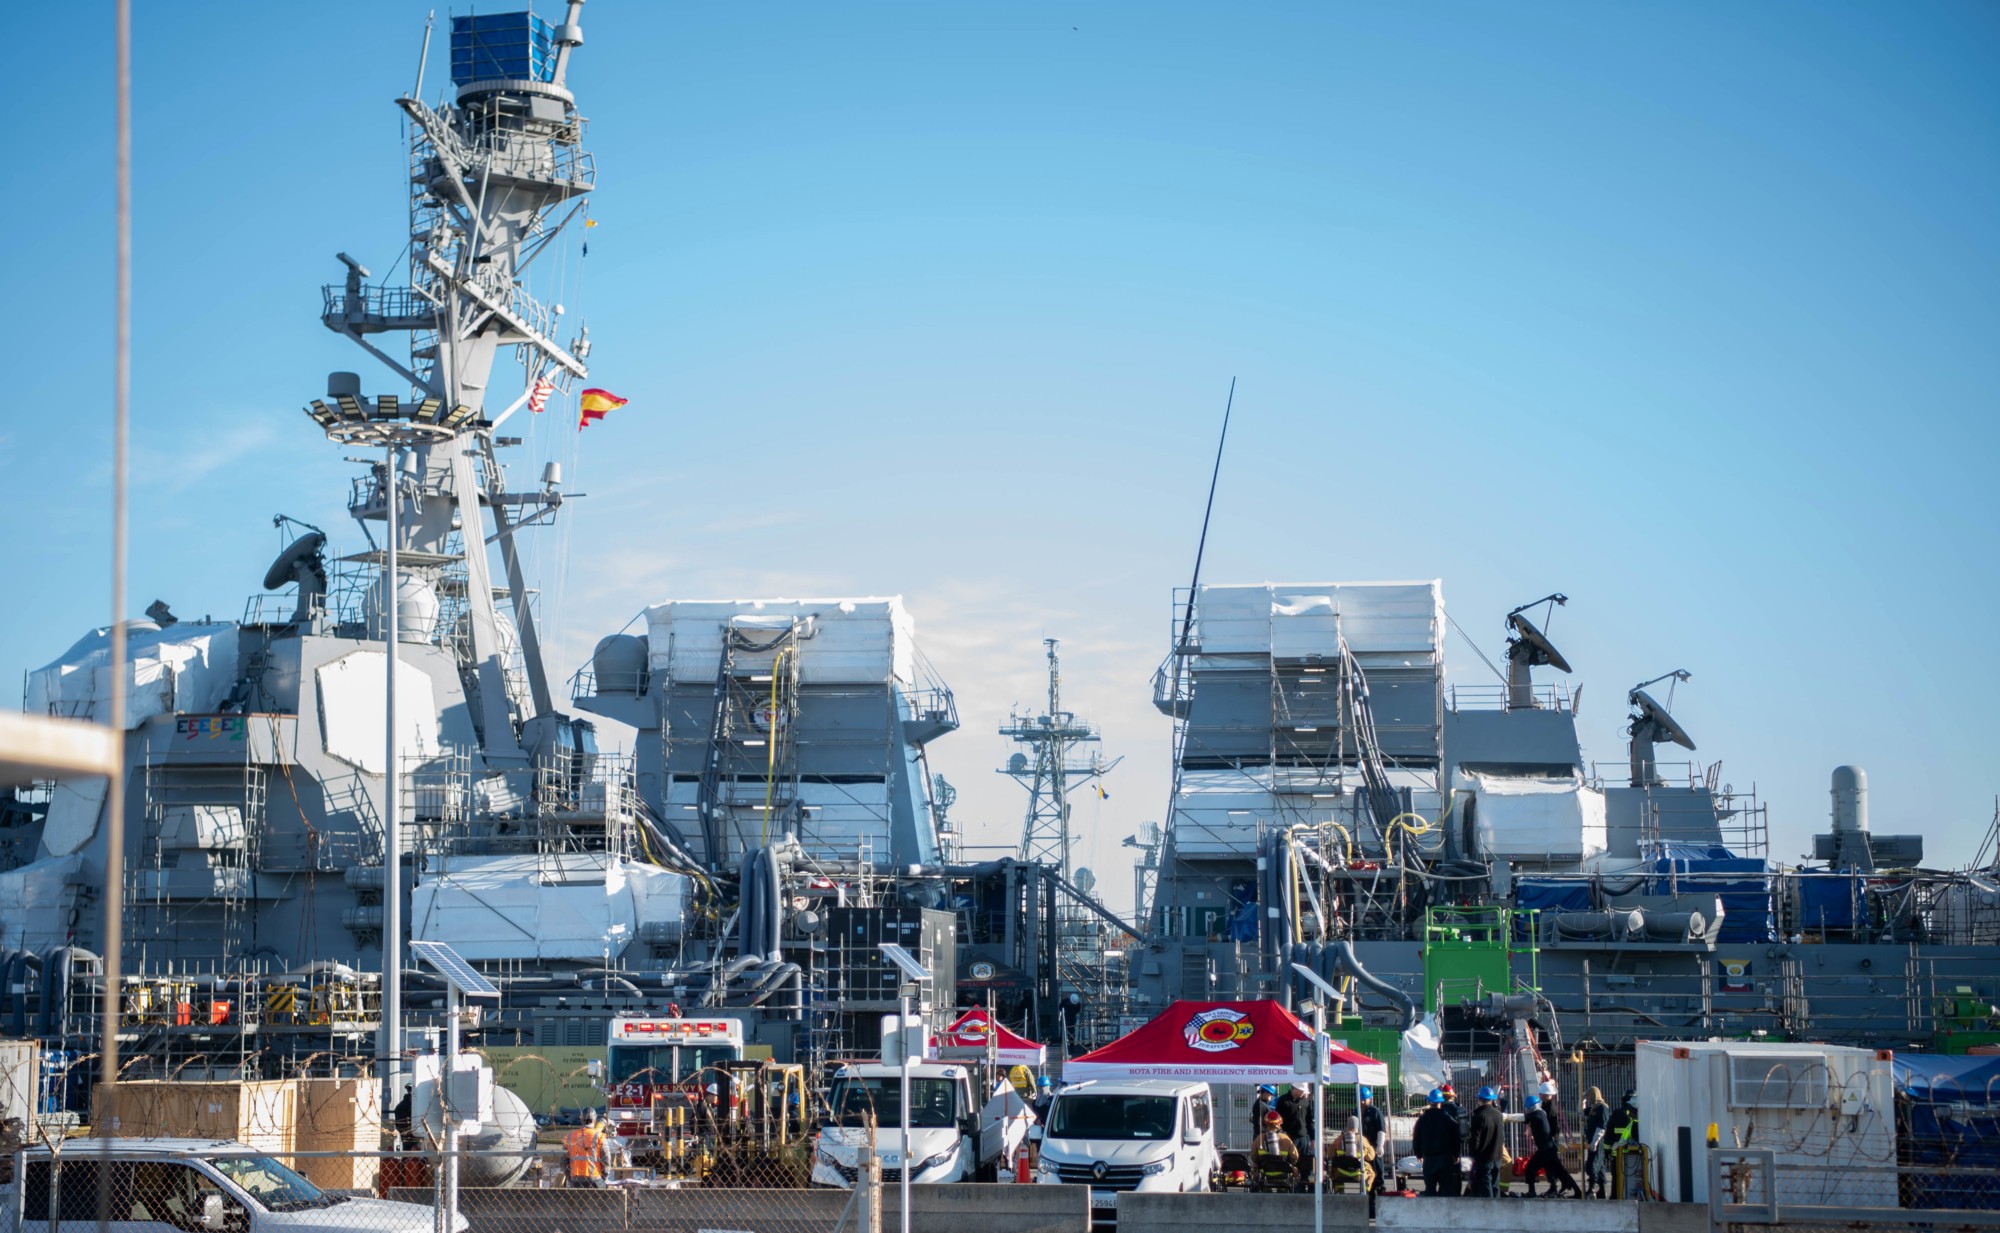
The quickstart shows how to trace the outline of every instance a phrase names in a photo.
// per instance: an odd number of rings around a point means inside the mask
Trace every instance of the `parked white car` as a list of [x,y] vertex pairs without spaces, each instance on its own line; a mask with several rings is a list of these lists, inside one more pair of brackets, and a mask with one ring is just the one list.
[[1207,1083],[1164,1080],[1088,1081],[1063,1088],[1054,1098],[1042,1136],[1038,1183],[1089,1185],[1094,1222],[1114,1223],[1119,1193],[1207,1191],[1220,1165],[1210,1089]]
[[[111,1139],[108,1152],[112,1188],[107,1227],[117,1233],[285,1233],[308,1229],[321,1233],[425,1233],[435,1224],[430,1206],[328,1194],[262,1151],[241,1143],[214,1139]],[[100,1177],[108,1156],[105,1141],[82,1139],[65,1143],[58,1157],[44,1147],[24,1152],[25,1174],[0,1191],[0,1232],[45,1233],[57,1226],[78,1230],[99,1228]],[[464,1233],[470,1223],[460,1215],[455,1228]]]

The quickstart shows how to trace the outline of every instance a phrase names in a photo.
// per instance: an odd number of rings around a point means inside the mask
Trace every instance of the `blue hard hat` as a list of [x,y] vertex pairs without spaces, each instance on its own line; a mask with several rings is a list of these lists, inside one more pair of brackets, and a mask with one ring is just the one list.
[[1428,1094],[1428,1102],[1432,1104],[1441,1105],[1445,1102],[1444,1093],[1439,1089],[1432,1089]]
[[1037,1087],[1048,1087],[1052,1086],[1052,1082],[1049,1076],[1044,1075],[1037,1078]]
[[1276,1088],[1272,1084],[1259,1085],[1258,1090],[1267,1095],[1276,1096]]
[[1492,1086],[1481,1086],[1477,1092],[1477,1098],[1482,1101],[1487,1101],[1489,1102],[1497,1100],[1497,1092]]
[[1358,1098],[1361,1100],[1367,1100],[1372,1099],[1373,1092],[1371,1087],[1363,1085],[1358,1088]]
[[1528,1095],[1525,1099],[1524,1103],[1525,1107],[1531,1109],[1539,1107],[1541,1103],[1539,1095]]

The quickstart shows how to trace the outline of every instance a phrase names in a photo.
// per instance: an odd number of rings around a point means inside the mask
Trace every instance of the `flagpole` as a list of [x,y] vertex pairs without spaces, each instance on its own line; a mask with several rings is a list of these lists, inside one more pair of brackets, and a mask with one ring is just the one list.
[[530,399],[540,381],[551,376],[555,368],[551,366],[532,380],[522,394],[490,423],[489,431],[497,430],[507,419]]

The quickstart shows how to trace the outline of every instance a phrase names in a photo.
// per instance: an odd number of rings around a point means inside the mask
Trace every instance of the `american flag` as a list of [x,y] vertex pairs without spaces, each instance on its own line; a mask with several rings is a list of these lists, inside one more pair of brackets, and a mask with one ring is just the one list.
[[549,376],[543,375],[537,378],[528,397],[528,406],[533,413],[542,413],[555,384]]

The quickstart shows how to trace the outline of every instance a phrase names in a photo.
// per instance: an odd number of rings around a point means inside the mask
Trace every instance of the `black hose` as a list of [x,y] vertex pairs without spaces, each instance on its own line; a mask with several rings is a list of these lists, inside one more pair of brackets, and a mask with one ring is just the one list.
[[1402,1016],[1401,1031],[1408,1031],[1415,1026],[1420,1016],[1416,1003],[1407,993],[1368,972],[1355,955],[1351,940],[1343,939],[1331,944],[1341,967],[1360,984],[1382,995],[1401,1008]]

